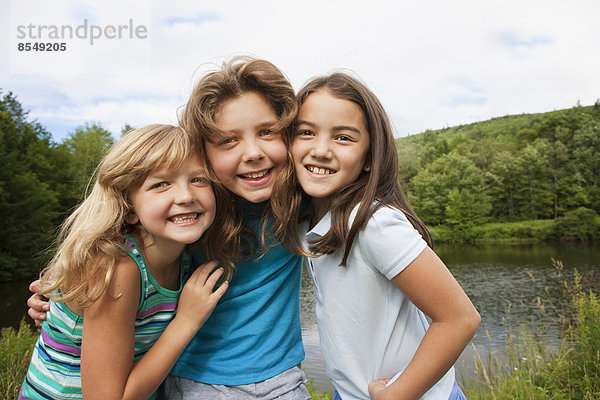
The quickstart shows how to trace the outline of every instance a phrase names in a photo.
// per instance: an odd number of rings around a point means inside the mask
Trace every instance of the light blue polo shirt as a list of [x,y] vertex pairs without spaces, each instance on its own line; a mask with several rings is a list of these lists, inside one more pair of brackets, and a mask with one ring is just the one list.
[[[302,263],[302,257],[293,255],[278,244],[271,248],[261,257],[258,251],[254,257],[236,263],[237,272],[229,283],[229,287],[209,318],[189,344],[171,371],[172,375],[210,384],[229,385],[239,385],[259,382],[272,377],[302,362],[305,356],[302,344],[299,303]],[[243,202],[243,211],[246,224],[256,232],[260,232],[259,221],[266,203],[255,204]],[[202,261],[196,256],[193,261],[199,265]]]
[[[375,379],[395,378],[400,375],[412,358],[428,327],[424,314],[390,281],[406,268],[426,248],[426,243],[400,210],[384,206],[374,213],[363,230],[358,233],[349,254],[346,267],[340,266],[344,248],[339,248],[336,252],[308,259],[307,269],[314,283],[317,298],[316,311],[322,353],[326,366],[326,373],[343,400],[360,400],[369,398],[368,384]],[[421,399],[448,399],[454,385],[454,370],[452,367]],[[300,235],[307,247],[307,239],[318,239],[327,233],[331,226],[331,216],[329,212],[308,233]],[[353,223],[359,206],[350,213],[349,226]],[[303,222],[302,227],[305,233],[309,223]]]

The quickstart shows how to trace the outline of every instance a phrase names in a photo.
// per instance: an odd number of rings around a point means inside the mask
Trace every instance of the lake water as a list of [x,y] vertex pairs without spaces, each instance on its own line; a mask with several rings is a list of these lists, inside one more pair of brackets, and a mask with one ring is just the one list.
[[[543,333],[550,346],[559,346],[559,330],[555,315],[551,309],[551,301],[546,294],[545,289],[554,297],[559,290],[560,281],[552,264],[552,258],[562,261],[569,275],[576,267],[580,272],[600,274],[600,247],[592,245],[577,245],[551,246],[543,244],[528,245],[494,245],[476,246],[452,245],[436,246],[436,252],[449,268],[469,296],[481,315],[483,322],[472,341],[483,355],[489,347],[497,348],[503,345],[508,328],[514,332],[523,324],[533,329],[545,326]],[[320,354],[318,334],[314,312],[315,300],[312,283],[304,272],[301,293],[301,314],[306,358],[304,365],[308,375],[319,389],[327,390],[329,386]],[[27,309],[25,302],[29,296],[27,288],[28,282],[14,282],[7,284],[0,284],[1,306],[0,326],[17,326]],[[469,344],[457,363],[458,376],[471,374],[475,353]],[[546,310],[542,312],[538,304],[538,295]]]
[[[489,349],[501,348],[505,342],[507,329],[514,334],[523,325],[530,329],[542,328],[543,336],[551,348],[557,349],[560,341],[559,325],[551,306],[555,302],[561,282],[552,263],[552,258],[563,261],[566,274],[572,274],[574,267],[580,272],[591,273],[597,278],[600,273],[600,247],[591,245],[575,245],[553,246],[544,244],[520,245],[495,245],[484,246],[438,245],[435,251],[446,264],[472,301],[482,317],[482,322],[472,341],[484,360]],[[319,389],[328,390],[329,383],[324,373],[324,366],[318,350],[319,342],[314,312],[314,291],[309,278],[305,276],[302,287],[301,307],[304,343],[307,356],[304,364],[308,375]],[[456,364],[457,379],[471,375],[474,369],[475,350],[469,344]],[[538,295],[545,311],[541,310],[538,304]],[[546,287],[553,298],[548,298]]]

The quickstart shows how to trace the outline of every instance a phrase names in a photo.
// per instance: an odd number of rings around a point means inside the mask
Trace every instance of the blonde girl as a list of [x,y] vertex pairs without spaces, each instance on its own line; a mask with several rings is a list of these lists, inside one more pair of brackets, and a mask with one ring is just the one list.
[[[468,298],[441,260],[433,252],[428,232],[406,200],[398,181],[398,155],[388,118],[378,99],[363,83],[346,74],[336,74],[312,80],[298,93],[299,111],[294,130],[290,130],[297,181],[311,200],[315,212],[304,224],[304,243],[314,256],[308,260],[307,267],[317,293],[316,313],[322,350],[328,376],[336,389],[335,398],[344,400],[367,399],[464,399],[455,381],[453,364],[477,329],[480,317]],[[278,191],[283,196],[302,197],[290,181],[290,191]],[[430,327],[424,315],[433,319]]]
[[[89,195],[65,221],[60,232],[56,254],[41,276],[41,293],[50,298],[50,308],[43,324],[19,398],[36,399],[145,399],[151,397],[191,338],[208,317],[227,287],[227,281],[212,292],[224,269],[210,273],[217,263],[211,262],[193,271],[189,255],[183,252],[186,245],[196,242],[213,222],[216,211],[214,194],[200,155],[200,145],[183,129],[167,125],[150,125],[127,133],[114,145],[98,167],[96,181]],[[182,290],[184,277],[190,276]]]

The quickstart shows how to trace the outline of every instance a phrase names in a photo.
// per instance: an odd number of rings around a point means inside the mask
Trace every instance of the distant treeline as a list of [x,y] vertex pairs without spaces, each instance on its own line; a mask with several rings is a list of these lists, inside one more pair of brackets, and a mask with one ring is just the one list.
[[[543,238],[569,238],[587,240],[598,236],[597,215],[600,211],[600,101],[594,105],[540,114],[508,116],[474,124],[426,132],[398,140],[400,172],[411,202],[420,217],[436,232],[443,232],[443,240],[473,240],[486,235],[484,226],[506,222],[507,229],[494,228],[497,233],[527,230],[540,231]],[[77,128],[60,143],[54,142],[45,127],[30,118],[14,95],[0,91],[0,218],[3,225],[0,231],[0,282],[33,277],[47,261],[57,227],[70,210],[81,200],[96,166],[113,141],[113,134],[96,123],[89,123]],[[520,221],[530,221],[528,226],[513,225]],[[126,124],[121,133],[132,128]]]
[[[600,99],[592,106],[576,106],[570,109],[542,113],[507,116],[467,125],[426,132],[396,140],[400,155],[400,173],[409,194],[409,200],[422,220],[436,231],[436,226],[448,229],[459,239],[472,240],[482,230],[477,228],[486,223],[548,220],[562,221],[548,230],[548,238],[587,240],[598,236],[596,218],[600,210]],[[569,221],[575,219],[588,223],[587,231],[572,233],[565,231],[564,217]]]

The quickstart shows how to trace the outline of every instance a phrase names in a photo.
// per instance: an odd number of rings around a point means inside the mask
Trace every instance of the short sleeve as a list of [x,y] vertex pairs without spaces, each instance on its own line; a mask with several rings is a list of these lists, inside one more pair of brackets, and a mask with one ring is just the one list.
[[384,207],[379,208],[369,220],[364,230],[360,232],[357,239],[365,262],[373,268],[379,271],[390,280],[404,270],[424,249],[427,245],[419,233],[402,212],[394,208]]

